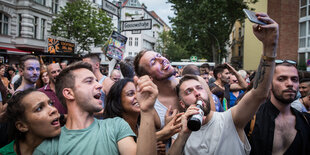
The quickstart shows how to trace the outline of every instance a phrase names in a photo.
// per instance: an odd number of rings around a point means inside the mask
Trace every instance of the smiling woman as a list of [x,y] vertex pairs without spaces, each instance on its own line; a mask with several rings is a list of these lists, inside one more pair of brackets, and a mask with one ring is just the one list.
[[60,134],[60,126],[59,119],[60,115],[49,98],[43,93],[34,89],[29,89],[27,90],[18,92],[8,101],[7,114],[7,121],[9,128],[9,135],[12,142],[0,149],[0,154],[32,154],[34,150],[44,139],[56,136]]

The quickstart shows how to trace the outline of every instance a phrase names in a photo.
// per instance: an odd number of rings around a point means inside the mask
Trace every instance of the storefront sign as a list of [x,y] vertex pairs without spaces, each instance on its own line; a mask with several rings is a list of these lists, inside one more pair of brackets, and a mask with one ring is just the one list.
[[61,53],[74,53],[75,48],[75,44],[70,42],[63,41],[56,39],[52,38],[48,38],[48,53],[52,54]]

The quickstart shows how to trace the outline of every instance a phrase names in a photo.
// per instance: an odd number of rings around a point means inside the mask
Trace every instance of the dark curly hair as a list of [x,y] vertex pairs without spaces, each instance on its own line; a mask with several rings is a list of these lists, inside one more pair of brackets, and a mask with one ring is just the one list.
[[20,132],[16,127],[15,124],[18,121],[25,121],[25,107],[22,102],[25,97],[30,94],[37,91],[36,89],[31,88],[23,91],[20,91],[16,93],[12,96],[8,102],[7,110],[6,113],[6,117],[8,125],[8,129],[9,139],[12,140],[23,140],[25,137],[25,133]]

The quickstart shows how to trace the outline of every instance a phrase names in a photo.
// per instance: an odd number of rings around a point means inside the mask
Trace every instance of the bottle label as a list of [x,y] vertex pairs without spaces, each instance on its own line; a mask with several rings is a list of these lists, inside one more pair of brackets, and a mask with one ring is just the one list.
[[197,118],[200,122],[202,125],[203,115],[204,117],[204,113],[199,107],[199,113],[192,116],[192,118]]

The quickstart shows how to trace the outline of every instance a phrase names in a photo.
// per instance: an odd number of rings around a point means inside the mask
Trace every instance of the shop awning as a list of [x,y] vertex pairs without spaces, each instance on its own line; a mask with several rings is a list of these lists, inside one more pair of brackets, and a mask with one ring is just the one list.
[[15,54],[20,55],[31,54],[31,52],[29,51],[25,51],[18,49],[14,48],[0,47],[0,50],[6,50],[7,52],[7,54]]

